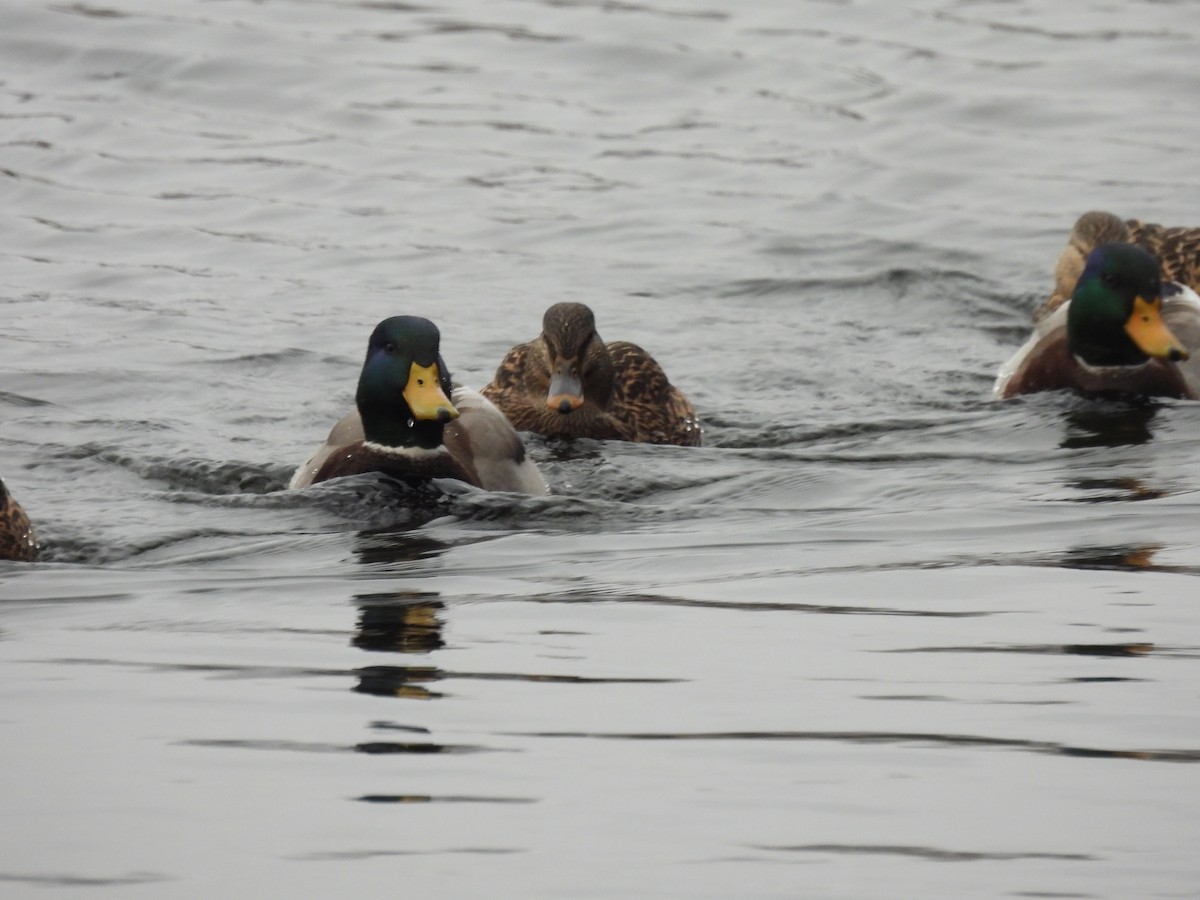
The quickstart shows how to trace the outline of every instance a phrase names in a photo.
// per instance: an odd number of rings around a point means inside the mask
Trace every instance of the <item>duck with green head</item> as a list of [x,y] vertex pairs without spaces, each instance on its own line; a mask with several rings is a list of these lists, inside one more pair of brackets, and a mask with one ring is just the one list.
[[[1200,398],[1200,374],[1187,363],[1200,342],[1200,298],[1186,285],[1162,281],[1159,260],[1145,248],[1129,242],[1108,242],[1089,247],[1069,299],[1056,301],[1053,296],[1039,315],[1034,335],[1001,370],[995,386],[996,396],[1003,397],[1066,388],[1097,395]],[[1060,259],[1060,280],[1065,265]]]
[[440,332],[430,320],[412,316],[395,316],[381,322],[371,335],[356,394],[356,409],[335,424],[325,444],[296,470],[289,487],[300,488],[333,478],[375,471],[408,481],[421,481],[441,477],[454,478],[488,490],[546,493],[546,486],[519,438],[500,412],[475,392],[454,384],[440,353]]
[[22,507],[8,491],[4,483],[0,480],[0,559],[24,561],[35,561],[38,556],[38,545],[29,519]]
[[541,336],[511,349],[502,361],[493,380],[482,393],[502,410],[516,428],[555,438],[587,438],[696,446],[701,442],[701,428],[693,406],[683,392],[671,384],[661,366],[641,346],[625,341],[604,343],[597,333],[593,311],[584,304],[567,302],[553,304],[545,311]]

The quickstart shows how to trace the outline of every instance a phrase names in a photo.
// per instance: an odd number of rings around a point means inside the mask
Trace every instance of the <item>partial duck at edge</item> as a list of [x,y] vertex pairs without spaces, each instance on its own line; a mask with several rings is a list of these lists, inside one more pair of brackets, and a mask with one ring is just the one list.
[[1200,400],[1200,299],[1193,288],[1200,283],[1200,229],[1170,228],[1133,221],[1124,222],[1111,213],[1089,212],[1078,219],[1056,266],[1054,292],[1035,314],[1035,333],[1001,369],[993,391],[1000,398],[1056,389],[1073,389],[1083,394],[1110,396],[1160,396]]
[[34,532],[30,520],[22,507],[10,493],[4,483],[0,480],[0,559],[24,561],[33,561],[37,559],[39,550]]

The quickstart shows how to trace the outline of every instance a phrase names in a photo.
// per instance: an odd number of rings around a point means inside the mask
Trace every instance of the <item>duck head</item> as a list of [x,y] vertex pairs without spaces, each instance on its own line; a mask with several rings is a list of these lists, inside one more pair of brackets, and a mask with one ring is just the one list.
[[450,400],[451,386],[450,376],[439,352],[440,332],[428,319],[410,316],[399,316],[386,319],[377,326],[371,336],[356,395],[356,401],[362,420],[366,440],[386,446],[434,449],[442,444],[444,425],[459,416]]
[[580,409],[587,401],[603,409],[608,405],[613,389],[613,365],[607,349],[596,333],[593,312],[585,304],[564,302],[552,305],[544,314],[541,339],[546,349],[549,381],[545,403],[549,409],[565,415]]
[[1071,296],[1067,326],[1070,351],[1091,366],[1130,366],[1144,364],[1150,357],[1172,361],[1187,360],[1189,352],[1167,327],[1162,318],[1160,267],[1155,257],[1143,248],[1130,243],[1107,243],[1096,247],[1088,254],[1084,268]]

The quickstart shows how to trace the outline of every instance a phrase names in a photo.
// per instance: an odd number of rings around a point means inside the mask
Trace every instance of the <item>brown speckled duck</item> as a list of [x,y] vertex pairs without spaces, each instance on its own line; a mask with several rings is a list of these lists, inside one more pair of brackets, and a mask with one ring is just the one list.
[[1000,371],[994,391],[1000,397],[1067,388],[1087,394],[1122,396],[1159,396],[1200,399],[1200,299],[1193,288],[1200,284],[1200,230],[1123,221],[1110,213],[1088,212],[1077,221],[1055,268],[1055,290],[1035,315],[1035,333]]
[[38,548],[31,524],[24,510],[8,491],[4,483],[0,480],[0,559],[27,561],[35,561],[38,555]]
[[439,351],[440,334],[434,323],[420,317],[398,316],[381,321],[371,336],[356,395],[356,409],[336,424],[325,443],[296,471],[288,487],[295,489],[337,477],[377,471],[408,481],[423,481],[433,478],[454,478],[487,490],[546,494],[546,485],[534,463],[526,456],[524,444],[501,412],[476,392],[453,384]]
[[1200,227],[1166,227],[1133,219],[1124,221],[1114,214],[1101,211],[1091,211],[1082,215],[1076,222],[1055,267],[1055,286],[1051,295],[1034,314],[1035,319],[1040,321],[1070,299],[1081,276],[1090,253],[1102,244],[1131,243],[1143,247],[1156,257],[1161,268],[1161,278],[1200,291]]
[[492,382],[482,392],[520,429],[555,438],[591,438],[692,446],[701,444],[701,429],[692,404],[679,389],[671,385],[660,365],[643,349],[624,340],[605,344],[597,334],[593,312],[585,304],[564,302],[552,305],[544,314],[542,335],[532,341],[513,348],[502,361]]

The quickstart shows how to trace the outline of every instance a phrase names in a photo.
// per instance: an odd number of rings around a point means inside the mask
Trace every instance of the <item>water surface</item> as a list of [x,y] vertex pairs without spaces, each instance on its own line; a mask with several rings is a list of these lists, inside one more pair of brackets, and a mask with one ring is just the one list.
[[[399,890],[448,897],[1185,897],[1196,891],[1199,629],[1194,613],[1200,405],[1184,402],[1102,404],[1059,395],[993,403],[992,376],[1024,336],[1073,218],[1094,207],[1171,224],[1195,224],[1199,12],[1191,3],[875,2],[394,2],[116,0],[102,3],[5,3],[0,55],[4,203],[0,211],[0,473],[40,525],[44,562],[0,565],[5,820],[0,879],[11,896],[394,896]],[[530,442],[554,495],[533,500],[459,490],[428,503],[370,476],[286,493],[288,475],[348,407],[369,330],[388,314],[424,314],[442,325],[444,355],[460,381],[481,387],[509,346],[535,336],[545,306],[564,299],[591,304],[604,337],[646,345],[705,419],[704,448]]]

